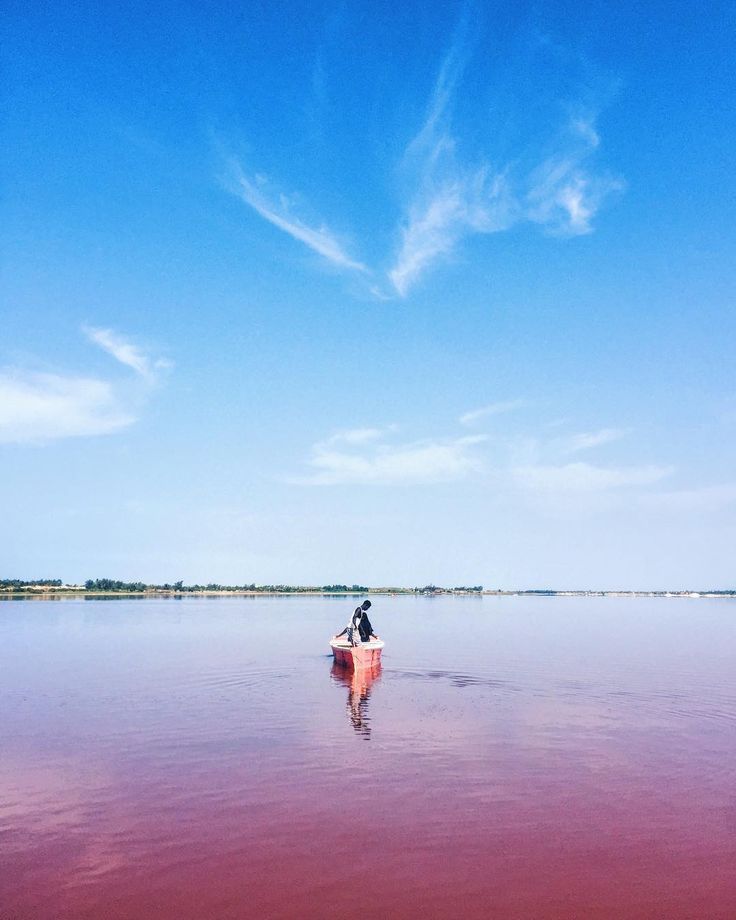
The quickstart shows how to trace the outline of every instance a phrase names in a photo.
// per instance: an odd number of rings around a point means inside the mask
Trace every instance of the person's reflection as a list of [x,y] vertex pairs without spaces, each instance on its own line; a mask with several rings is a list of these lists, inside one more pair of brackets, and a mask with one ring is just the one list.
[[371,733],[370,719],[368,712],[368,702],[372,685],[380,678],[381,670],[380,664],[371,668],[363,668],[352,670],[340,665],[333,663],[331,675],[336,682],[344,684],[348,689],[348,694],[346,710],[355,732],[368,741]]

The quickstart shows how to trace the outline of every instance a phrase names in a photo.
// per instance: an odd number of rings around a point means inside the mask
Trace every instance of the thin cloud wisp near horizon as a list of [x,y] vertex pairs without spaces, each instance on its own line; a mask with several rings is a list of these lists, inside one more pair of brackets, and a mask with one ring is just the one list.
[[7,370],[0,374],[0,443],[43,443],[61,438],[107,434],[129,426],[135,421],[135,416],[121,404],[113,384],[97,378],[46,373],[23,373],[18,371]]
[[521,399],[510,400],[495,402],[476,409],[463,413],[458,420],[461,425],[468,426],[473,426],[486,418],[514,411],[523,408],[527,405],[526,401]]
[[[541,508],[564,510],[566,500],[576,497],[569,509],[577,513],[585,509],[597,511],[611,507],[614,495],[627,494],[651,507],[674,508],[732,500],[735,493],[732,485],[686,491],[658,492],[654,487],[677,472],[672,464],[611,461],[607,463],[571,460],[565,456],[580,451],[601,448],[622,440],[627,434],[626,429],[608,428],[545,440],[525,435],[509,439],[484,435],[435,437],[400,443],[394,441],[397,426],[351,428],[339,431],[315,443],[307,460],[308,473],[286,479],[292,485],[315,486],[358,485],[413,486],[458,482],[472,478],[486,483],[491,493],[505,496],[512,501],[514,496]],[[521,399],[493,404],[460,417],[471,416],[470,422],[487,415],[502,414],[522,404]]]
[[483,463],[474,448],[485,439],[482,435],[449,439],[432,439],[400,444],[387,443],[379,432],[379,436],[361,440],[340,435],[331,437],[314,445],[308,463],[312,471],[307,475],[290,479],[293,484],[326,486],[344,484],[383,485],[412,485],[456,481],[483,470]]

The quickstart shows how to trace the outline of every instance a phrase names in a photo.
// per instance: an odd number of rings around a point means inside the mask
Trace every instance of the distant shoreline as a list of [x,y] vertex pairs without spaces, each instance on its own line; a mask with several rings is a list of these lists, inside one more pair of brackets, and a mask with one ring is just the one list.
[[365,591],[326,591],[318,589],[258,590],[199,590],[151,589],[140,591],[93,591],[74,586],[53,587],[45,586],[29,586],[21,589],[0,589],[0,599],[35,599],[86,598],[94,599],[115,598],[164,598],[209,597],[277,597],[300,596],[347,598],[359,596],[408,596],[439,597],[443,596],[478,597],[484,596],[507,597],[626,597],[636,598],[651,597],[676,598],[736,598],[736,590],[678,591],[610,590],[491,590],[473,591],[446,589],[438,589],[431,591],[420,589],[369,589]]

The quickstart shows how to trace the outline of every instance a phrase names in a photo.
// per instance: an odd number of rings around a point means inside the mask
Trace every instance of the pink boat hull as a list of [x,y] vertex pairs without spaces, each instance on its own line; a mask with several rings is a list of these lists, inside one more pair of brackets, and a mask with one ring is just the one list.
[[350,646],[344,640],[332,639],[330,644],[334,657],[335,663],[351,669],[373,668],[379,665],[384,644],[382,640],[375,640],[356,646]]

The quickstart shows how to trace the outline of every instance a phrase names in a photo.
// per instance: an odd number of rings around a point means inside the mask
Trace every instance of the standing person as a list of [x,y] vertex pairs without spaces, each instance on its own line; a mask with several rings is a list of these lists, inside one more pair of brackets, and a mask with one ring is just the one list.
[[351,616],[347,625],[343,630],[333,638],[337,638],[343,635],[347,635],[348,642],[352,645],[358,645],[362,642],[366,642],[373,638],[378,639],[379,637],[373,632],[373,628],[367,615],[367,611],[371,606],[370,600],[365,600],[361,605],[357,607]]

